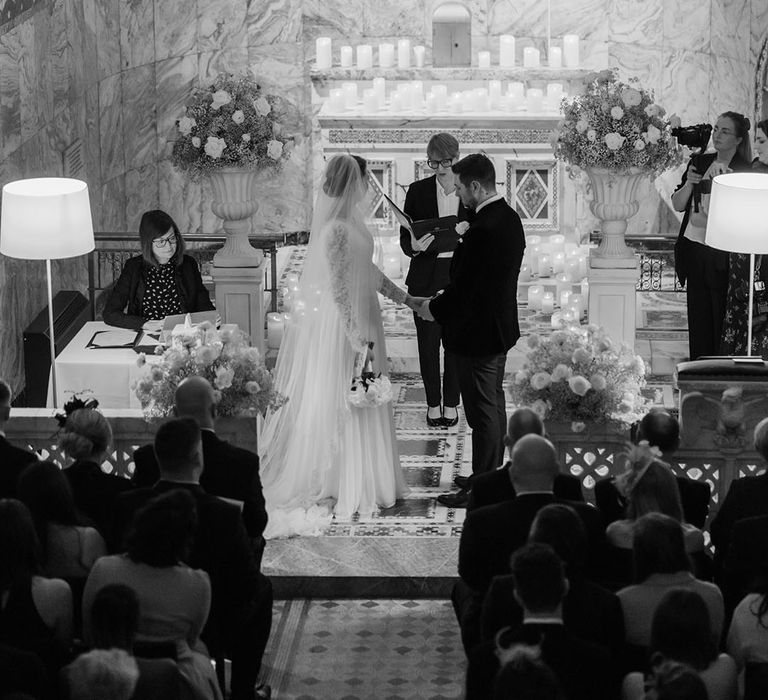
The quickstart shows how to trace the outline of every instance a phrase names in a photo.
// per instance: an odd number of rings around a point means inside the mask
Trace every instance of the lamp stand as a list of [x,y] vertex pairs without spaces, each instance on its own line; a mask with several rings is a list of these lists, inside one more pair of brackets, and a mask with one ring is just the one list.
[[58,399],[57,392],[56,367],[55,368],[56,355],[55,350],[54,327],[53,304],[51,274],[51,260],[46,258],[47,287],[48,303],[49,337],[51,362],[52,397],[53,407],[56,408]]
[[754,281],[755,253],[750,253],[749,280],[748,322],[747,331],[747,342],[746,357],[752,357],[752,321],[753,311]]

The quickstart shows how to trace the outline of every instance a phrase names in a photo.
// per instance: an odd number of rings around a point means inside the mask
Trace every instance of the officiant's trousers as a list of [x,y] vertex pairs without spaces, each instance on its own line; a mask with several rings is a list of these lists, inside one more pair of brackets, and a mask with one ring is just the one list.
[[456,355],[462,403],[467,421],[472,430],[472,473],[476,475],[494,470],[502,464],[504,453],[504,437],[507,425],[504,390],[502,386],[506,359],[506,354],[479,357]]

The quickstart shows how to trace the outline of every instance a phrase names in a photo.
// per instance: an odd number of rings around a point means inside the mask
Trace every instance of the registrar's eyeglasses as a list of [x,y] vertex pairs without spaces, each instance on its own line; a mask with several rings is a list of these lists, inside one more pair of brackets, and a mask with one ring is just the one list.
[[441,166],[446,168],[451,166],[455,160],[452,158],[446,158],[441,160],[434,160],[430,159],[426,161],[429,168],[436,170]]
[[168,238],[157,238],[152,241],[152,245],[158,248],[175,247],[176,243],[176,239],[175,235]]

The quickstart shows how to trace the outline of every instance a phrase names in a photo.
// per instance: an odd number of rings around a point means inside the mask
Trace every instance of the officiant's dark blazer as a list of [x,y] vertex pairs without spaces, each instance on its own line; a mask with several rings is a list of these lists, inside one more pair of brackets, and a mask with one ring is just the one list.
[[[259,472],[259,460],[257,455],[245,449],[233,445],[217,436],[213,431],[203,429],[202,436],[204,467],[200,479],[200,484],[207,493],[243,502],[243,520],[250,538],[261,538],[267,523],[267,514]],[[152,487],[161,477],[152,445],[144,445],[134,452],[135,470],[132,479],[133,483],[140,487]]]
[[517,341],[520,336],[516,300],[518,277],[525,246],[524,230],[518,214],[502,198],[484,206],[471,219],[470,227],[463,236],[452,258],[449,286],[430,302],[429,308],[436,321],[443,326],[443,344],[446,349],[461,356],[478,357],[505,354]]
[[37,456],[33,453],[29,451],[15,446],[8,441],[4,436],[0,435],[0,498],[16,498],[16,484],[20,473],[30,464],[37,461]]
[[[411,235],[407,228],[400,227],[400,246],[404,253],[411,259],[406,281],[409,293],[415,296],[432,296],[449,284],[451,257],[438,258],[437,253],[429,249],[415,254],[411,244]],[[414,221],[439,217],[436,175],[424,179],[413,182],[408,188],[403,209]],[[458,208],[457,213],[459,221],[467,220],[467,211],[457,197]],[[454,250],[458,242],[458,235],[453,231],[442,235],[452,238]]]

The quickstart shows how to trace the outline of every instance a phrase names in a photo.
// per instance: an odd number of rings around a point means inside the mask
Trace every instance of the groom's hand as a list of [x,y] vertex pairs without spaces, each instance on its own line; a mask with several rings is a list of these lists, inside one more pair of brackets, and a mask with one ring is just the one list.
[[434,234],[428,234],[419,239],[416,238],[412,231],[410,232],[411,238],[411,243],[412,249],[415,254],[423,252],[428,249],[431,244],[434,240]]
[[433,321],[435,320],[430,310],[429,305],[431,298],[426,298],[420,305],[416,310],[417,314],[424,320],[429,321]]

